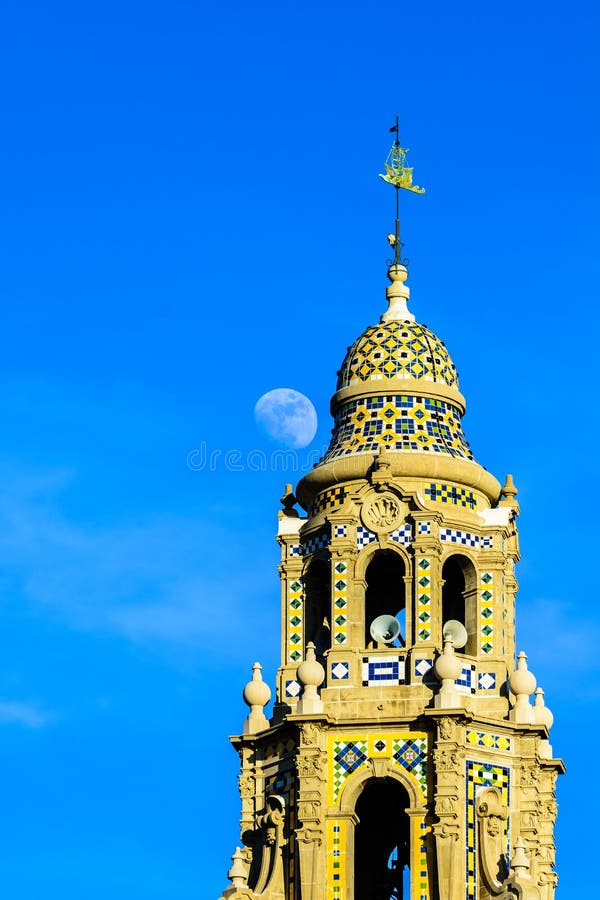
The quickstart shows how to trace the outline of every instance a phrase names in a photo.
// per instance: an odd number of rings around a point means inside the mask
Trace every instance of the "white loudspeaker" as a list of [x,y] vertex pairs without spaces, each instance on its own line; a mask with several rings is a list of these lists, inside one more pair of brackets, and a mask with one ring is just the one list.
[[468,634],[463,624],[457,620],[448,620],[443,627],[443,638],[446,640],[452,640],[453,644],[456,649],[464,648],[468,639]]
[[400,634],[400,625],[398,621],[394,616],[388,615],[380,615],[374,619],[370,626],[370,632],[372,639],[378,643],[391,644]]

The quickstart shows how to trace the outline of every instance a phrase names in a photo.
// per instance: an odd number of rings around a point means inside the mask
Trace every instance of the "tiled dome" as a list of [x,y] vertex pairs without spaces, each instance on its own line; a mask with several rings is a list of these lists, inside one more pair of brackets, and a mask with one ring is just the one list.
[[369,381],[399,379],[421,380],[458,388],[457,372],[445,346],[426,326],[406,320],[383,322],[369,327],[348,350],[338,376],[337,390]]

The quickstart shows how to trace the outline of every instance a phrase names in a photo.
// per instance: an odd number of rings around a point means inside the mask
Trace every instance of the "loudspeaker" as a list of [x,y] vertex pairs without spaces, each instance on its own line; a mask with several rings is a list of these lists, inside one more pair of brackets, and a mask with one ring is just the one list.
[[446,640],[450,639],[456,649],[461,649],[466,645],[468,638],[468,634],[463,624],[457,620],[448,620],[443,627],[443,638]]
[[400,625],[398,621],[394,616],[388,615],[380,615],[374,619],[370,626],[370,633],[373,640],[379,643],[390,644],[400,635]]

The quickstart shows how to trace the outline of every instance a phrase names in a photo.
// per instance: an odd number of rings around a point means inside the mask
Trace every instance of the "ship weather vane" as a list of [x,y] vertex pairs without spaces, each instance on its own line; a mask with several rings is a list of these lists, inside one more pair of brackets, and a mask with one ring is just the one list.
[[405,165],[408,149],[401,146],[399,139],[399,123],[398,116],[396,116],[396,123],[388,130],[395,133],[396,137],[385,163],[385,174],[380,174],[380,178],[396,188],[396,209],[395,232],[388,235],[388,241],[395,251],[394,265],[398,266],[402,264],[401,255],[401,249],[403,245],[400,240],[399,199],[400,188],[418,194],[423,194],[426,190],[413,183],[413,168]]

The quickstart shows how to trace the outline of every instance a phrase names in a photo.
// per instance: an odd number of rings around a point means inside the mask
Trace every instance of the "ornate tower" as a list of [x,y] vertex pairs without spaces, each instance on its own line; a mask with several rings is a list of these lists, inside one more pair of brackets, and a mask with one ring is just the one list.
[[[547,736],[553,719],[521,652],[515,667],[515,564],[519,559],[516,488],[508,475],[503,486],[474,459],[461,427],[466,401],[460,392],[456,369],[443,343],[408,311],[407,268],[402,264],[398,214],[395,233],[389,236],[396,255],[388,270],[387,311],[347,349],[331,404],[334,426],[329,449],[317,466],[283,496],[278,531],[282,593],[281,661],[271,721],[262,712],[271,695],[257,664],[243,695],[251,709],[242,734],[231,741],[241,757],[241,847],[236,850],[223,900],[509,900],[552,900],[557,879],[554,868],[555,781],[564,764],[554,756]],[[383,178],[397,188],[413,190],[412,171],[404,166],[406,153],[396,139]]]

